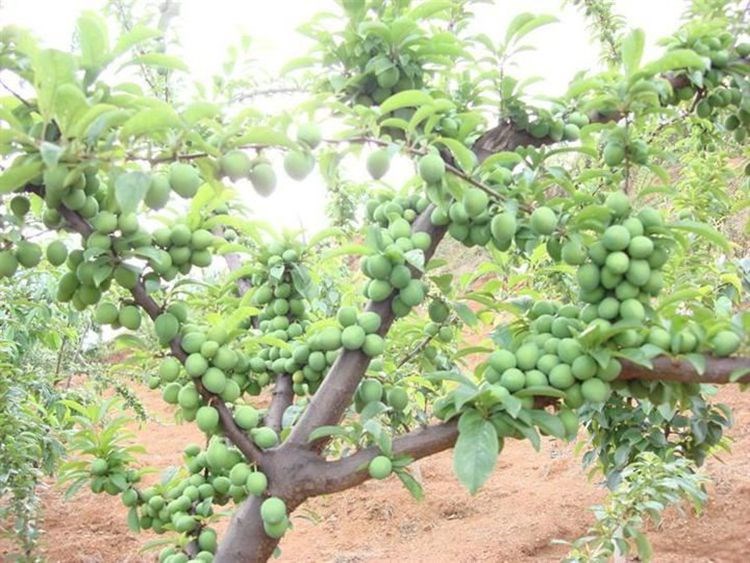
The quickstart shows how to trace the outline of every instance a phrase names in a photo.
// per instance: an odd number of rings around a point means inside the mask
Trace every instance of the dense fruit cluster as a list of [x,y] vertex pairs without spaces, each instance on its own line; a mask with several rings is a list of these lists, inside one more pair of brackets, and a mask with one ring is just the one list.
[[580,318],[581,310],[573,304],[560,305],[553,302],[540,301],[535,303],[529,313],[529,333],[509,349],[497,350],[490,355],[483,376],[488,383],[500,385],[512,393],[528,389],[522,396],[525,406],[531,408],[533,404],[533,393],[535,389],[549,386],[565,392],[565,401],[568,406],[578,409],[584,402],[601,403],[607,399],[610,392],[609,383],[619,375],[621,367],[617,360],[610,358],[601,363],[586,351],[576,337],[586,327],[586,323]]
[[733,132],[734,139],[739,143],[743,142],[750,131],[750,113],[746,106],[747,91],[743,92],[743,83],[737,71],[742,74],[741,65],[746,65],[750,56],[750,43],[735,43],[735,37],[725,30],[720,33],[703,34],[690,37],[677,37],[669,45],[670,49],[688,48],[710,61],[710,67],[696,76],[695,73],[687,74],[690,83],[674,90],[674,102],[698,99],[694,110],[699,117],[719,121],[721,115],[725,115],[723,123],[725,130]]
[[425,299],[425,285],[421,280],[413,278],[410,264],[424,263],[424,253],[430,246],[432,241],[429,234],[420,231],[412,232],[412,223],[416,218],[418,213],[426,209],[428,203],[425,198],[417,196],[389,200],[387,196],[382,195],[380,199],[370,200],[367,205],[368,216],[377,226],[370,227],[368,242],[373,252],[361,261],[362,272],[370,279],[365,289],[365,295],[374,302],[386,301],[395,291],[395,296],[391,303],[392,310],[397,317],[403,317]]
[[640,165],[646,164],[649,152],[648,145],[641,139],[632,139],[628,138],[628,131],[623,127],[616,127],[608,131],[608,133],[601,138],[604,145],[602,153],[603,160],[607,166],[613,167],[618,166],[626,160],[629,162]]
[[[574,409],[585,403],[602,403],[610,396],[610,384],[620,373],[622,364],[613,356],[619,351],[627,357],[627,350],[637,348],[646,343],[656,346],[660,352],[683,354],[705,350],[724,357],[736,351],[740,344],[740,337],[730,329],[718,330],[708,342],[701,342],[701,331],[694,322],[669,332],[651,307],[651,301],[664,287],[663,268],[667,261],[673,242],[658,212],[648,206],[636,214],[632,212],[629,200],[623,193],[614,192],[607,196],[593,240],[584,238],[584,233],[571,233],[565,243],[552,247],[551,257],[576,267],[579,304],[559,304],[541,301],[535,303],[528,313],[528,332],[508,349],[499,350],[490,355],[483,376],[488,383],[500,385],[512,394],[527,389],[521,396],[531,407],[534,388],[552,387],[565,392],[565,404]],[[600,335],[595,345],[581,336],[594,331]],[[537,224],[535,230],[539,232],[552,231]],[[532,229],[535,222],[532,214]]]

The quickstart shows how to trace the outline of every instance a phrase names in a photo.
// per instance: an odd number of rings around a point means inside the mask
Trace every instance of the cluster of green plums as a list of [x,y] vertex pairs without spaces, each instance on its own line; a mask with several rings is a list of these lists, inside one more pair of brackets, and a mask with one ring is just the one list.
[[615,127],[610,130],[603,136],[602,140],[604,144],[602,152],[602,156],[604,161],[607,166],[614,167],[621,165],[626,160],[634,164],[643,165],[647,163],[649,154],[649,149],[647,143],[640,139],[630,139],[624,127]]
[[726,131],[732,131],[736,141],[740,143],[744,141],[750,131],[750,113],[743,103],[743,98],[747,95],[736,75],[737,65],[747,65],[750,54],[750,43],[735,43],[736,38],[729,31],[718,34],[704,35],[673,42],[670,48],[687,48],[710,60],[710,66],[701,76],[701,82],[684,86],[674,91],[675,102],[695,100],[698,94],[698,100],[695,106],[695,112],[700,118],[718,120],[721,114],[725,115],[723,123]]
[[[228,152],[219,158],[218,165],[220,175],[228,178],[232,181],[238,181],[242,179],[249,179],[257,193],[262,196],[267,197],[273,192],[277,184],[276,174],[269,160],[262,155],[252,158],[244,150],[236,149]],[[297,130],[297,140],[299,144],[299,148],[288,151],[285,156],[283,166],[288,176],[298,181],[302,180],[308,176],[315,166],[315,157],[309,152],[320,144],[322,137],[319,127],[313,123],[307,123],[299,126]]]
[[423,253],[428,250],[432,242],[430,234],[420,231],[412,231],[412,223],[418,214],[417,209],[426,209],[426,200],[416,197],[389,202],[374,200],[368,203],[368,213],[374,222],[381,226],[373,226],[370,242],[373,252],[362,260],[361,269],[370,280],[365,288],[365,296],[374,302],[382,302],[394,295],[391,305],[392,310],[397,317],[405,316],[424,300],[426,292],[424,283],[412,275],[408,260],[413,253]]

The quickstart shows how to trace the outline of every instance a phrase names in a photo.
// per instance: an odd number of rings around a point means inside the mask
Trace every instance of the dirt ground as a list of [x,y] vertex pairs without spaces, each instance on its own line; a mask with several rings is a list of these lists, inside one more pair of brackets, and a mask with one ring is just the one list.
[[[559,561],[567,549],[552,540],[572,540],[583,534],[593,519],[588,507],[600,501],[606,493],[600,483],[588,481],[571,446],[548,440],[539,454],[526,442],[508,442],[493,476],[473,499],[456,481],[452,473],[450,451],[422,460],[414,467],[427,495],[421,503],[413,500],[396,478],[368,483],[350,491],[309,501],[294,514],[294,529],[281,542],[281,562],[324,562],[347,563],[392,561],[409,562],[516,562]],[[705,469],[713,481],[710,502],[702,517],[670,511],[661,526],[650,533],[657,562],[746,562],[750,557],[750,395],[735,388],[725,388],[718,397],[735,409],[735,426],[728,432],[734,440],[731,454],[710,461]],[[47,561],[94,563],[154,561],[155,552],[142,552],[144,544],[158,536],[128,532],[125,511],[118,498],[82,492],[66,503],[60,491],[50,487],[43,491],[44,523],[43,554]],[[142,463],[162,468],[179,462],[183,445],[191,441],[200,443],[201,436],[193,425],[175,425],[158,395],[145,389],[137,389],[156,421],[134,428],[148,451]],[[0,559],[6,560],[8,544],[0,542]]]

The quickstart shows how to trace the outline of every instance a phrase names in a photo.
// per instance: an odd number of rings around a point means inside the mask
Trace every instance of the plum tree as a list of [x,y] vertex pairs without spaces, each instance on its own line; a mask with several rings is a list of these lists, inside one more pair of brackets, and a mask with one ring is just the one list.
[[[106,21],[91,12],[80,16],[75,54],[45,48],[15,26],[0,30],[0,60],[24,84],[25,91],[0,99],[3,216],[0,278],[40,264],[43,248],[29,238],[43,227],[57,234],[45,246],[49,266],[63,268],[56,297],[77,310],[94,309],[96,322],[131,331],[151,331],[160,365],[144,378],[182,418],[206,433],[206,447],[187,446],[184,470],[167,481],[143,488],[128,456],[103,451],[80,473],[94,491],[121,495],[133,527],[173,533],[176,544],[161,551],[160,561],[265,561],[291,526],[293,513],[306,499],[395,475],[417,496],[421,491],[408,466],[419,459],[453,447],[456,476],[473,494],[490,475],[506,439],[528,439],[538,448],[541,434],[572,441],[584,423],[603,471],[613,476],[644,450],[700,463],[720,440],[728,419],[704,396],[709,384],[749,381],[750,360],[736,355],[745,345],[750,316],[732,311],[741,298],[730,259],[715,267],[710,253],[733,251],[722,233],[702,220],[728,214],[726,177],[742,176],[721,158],[676,181],[664,165],[688,158],[705,165],[714,154],[740,155],[750,123],[747,47],[728,28],[736,12],[693,7],[692,19],[671,38],[659,59],[643,63],[644,33],[633,29],[615,42],[612,68],[574,79],[568,93],[542,108],[530,105],[506,61],[548,17],[523,14],[513,19],[502,43],[471,35],[472,2],[362,2],[341,1],[343,29],[333,31],[319,20],[305,30],[320,43],[299,77],[315,95],[303,107],[280,116],[226,104],[203,101],[169,102],[132,85],[106,84],[104,72],[112,63],[154,65],[166,73],[183,66],[163,53],[143,54],[153,34],[138,27],[110,45]],[[301,183],[318,161],[344,227],[306,239],[245,218],[239,193],[245,178],[260,196],[269,196],[278,184],[273,160],[282,153],[285,175]],[[450,261],[435,258],[437,247],[447,239],[481,254],[482,265],[466,285],[452,274]],[[364,193],[346,189],[337,163],[345,154],[359,154],[363,146],[371,149],[365,167],[376,183]],[[200,269],[215,265],[215,256],[225,254],[230,270],[214,294],[201,293]],[[396,153],[413,161],[413,173],[397,193],[382,182]],[[216,505],[236,504],[233,520],[221,539],[211,527]],[[312,108],[329,116],[340,132],[329,139],[303,114]],[[494,329],[478,347],[460,339],[464,326]],[[325,264],[359,260],[359,269],[345,278]],[[668,440],[648,441],[660,427],[681,428]],[[697,185],[709,181],[716,197],[709,202]],[[686,136],[691,143],[678,146],[658,135]],[[270,390],[270,405],[262,409],[253,397]],[[722,165],[721,181],[705,173]]]

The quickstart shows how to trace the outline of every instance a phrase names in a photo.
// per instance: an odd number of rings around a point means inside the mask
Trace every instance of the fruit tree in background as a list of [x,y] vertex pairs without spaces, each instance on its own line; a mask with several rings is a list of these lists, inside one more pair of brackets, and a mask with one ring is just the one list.
[[[541,434],[572,441],[582,421],[591,436],[587,461],[597,460],[614,488],[644,452],[693,467],[720,445],[729,413],[708,401],[712,383],[747,382],[750,360],[738,356],[750,317],[732,312],[741,299],[742,283],[733,256],[736,247],[721,234],[736,204],[750,120],[749,46],[735,2],[695,3],[656,61],[644,61],[642,31],[622,31],[605,1],[581,3],[595,19],[607,54],[607,71],[577,75],[565,95],[535,106],[527,103],[523,84],[512,77],[512,58],[535,31],[555,18],[521,13],[498,38],[471,32],[473,1],[380,2],[343,0],[337,14],[321,15],[301,30],[317,42],[313,54],[288,64],[308,98],[292,110],[273,115],[254,104],[246,83],[224,76],[195,96],[168,86],[186,68],[184,62],[164,52],[159,32],[138,23],[111,41],[104,20],[89,12],[79,18],[75,53],[46,49],[29,34],[13,27],[0,29],[0,64],[23,86],[0,99],[2,230],[0,276],[9,279],[44,260],[61,271],[56,298],[78,310],[91,309],[99,324],[154,337],[128,342],[159,357],[159,365],[143,377],[183,419],[206,433],[205,445],[186,445],[184,467],[151,486],[141,486],[133,449],[90,432],[71,444],[87,456],[68,465],[68,478],[89,484],[94,492],[122,495],[131,527],[169,534],[175,543],[162,550],[160,561],[265,561],[291,526],[290,514],[307,499],[396,474],[416,496],[422,494],[408,467],[418,459],[453,447],[457,478],[474,493],[490,475],[506,439],[528,439],[538,448]],[[281,167],[300,191],[317,163],[329,187],[335,228],[308,239],[252,220],[236,192],[247,189],[272,198]],[[456,278],[448,261],[433,256],[447,238],[482,253],[477,275]],[[397,189],[385,182],[392,162],[411,158],[414,173]],[[345,178],[346,163],[361,155],[371,180],[358,189]],[[227,534],[217,541],[215,506],[236,506]],[[118,79],[117,69],[141,68],[150,88]],[[466,327],[492,334],[475,346],[460,338]],[[224,255],[229,273],[200,275]],[[625,544],[632,539],[643,552],[645,538],[636,530]]]

